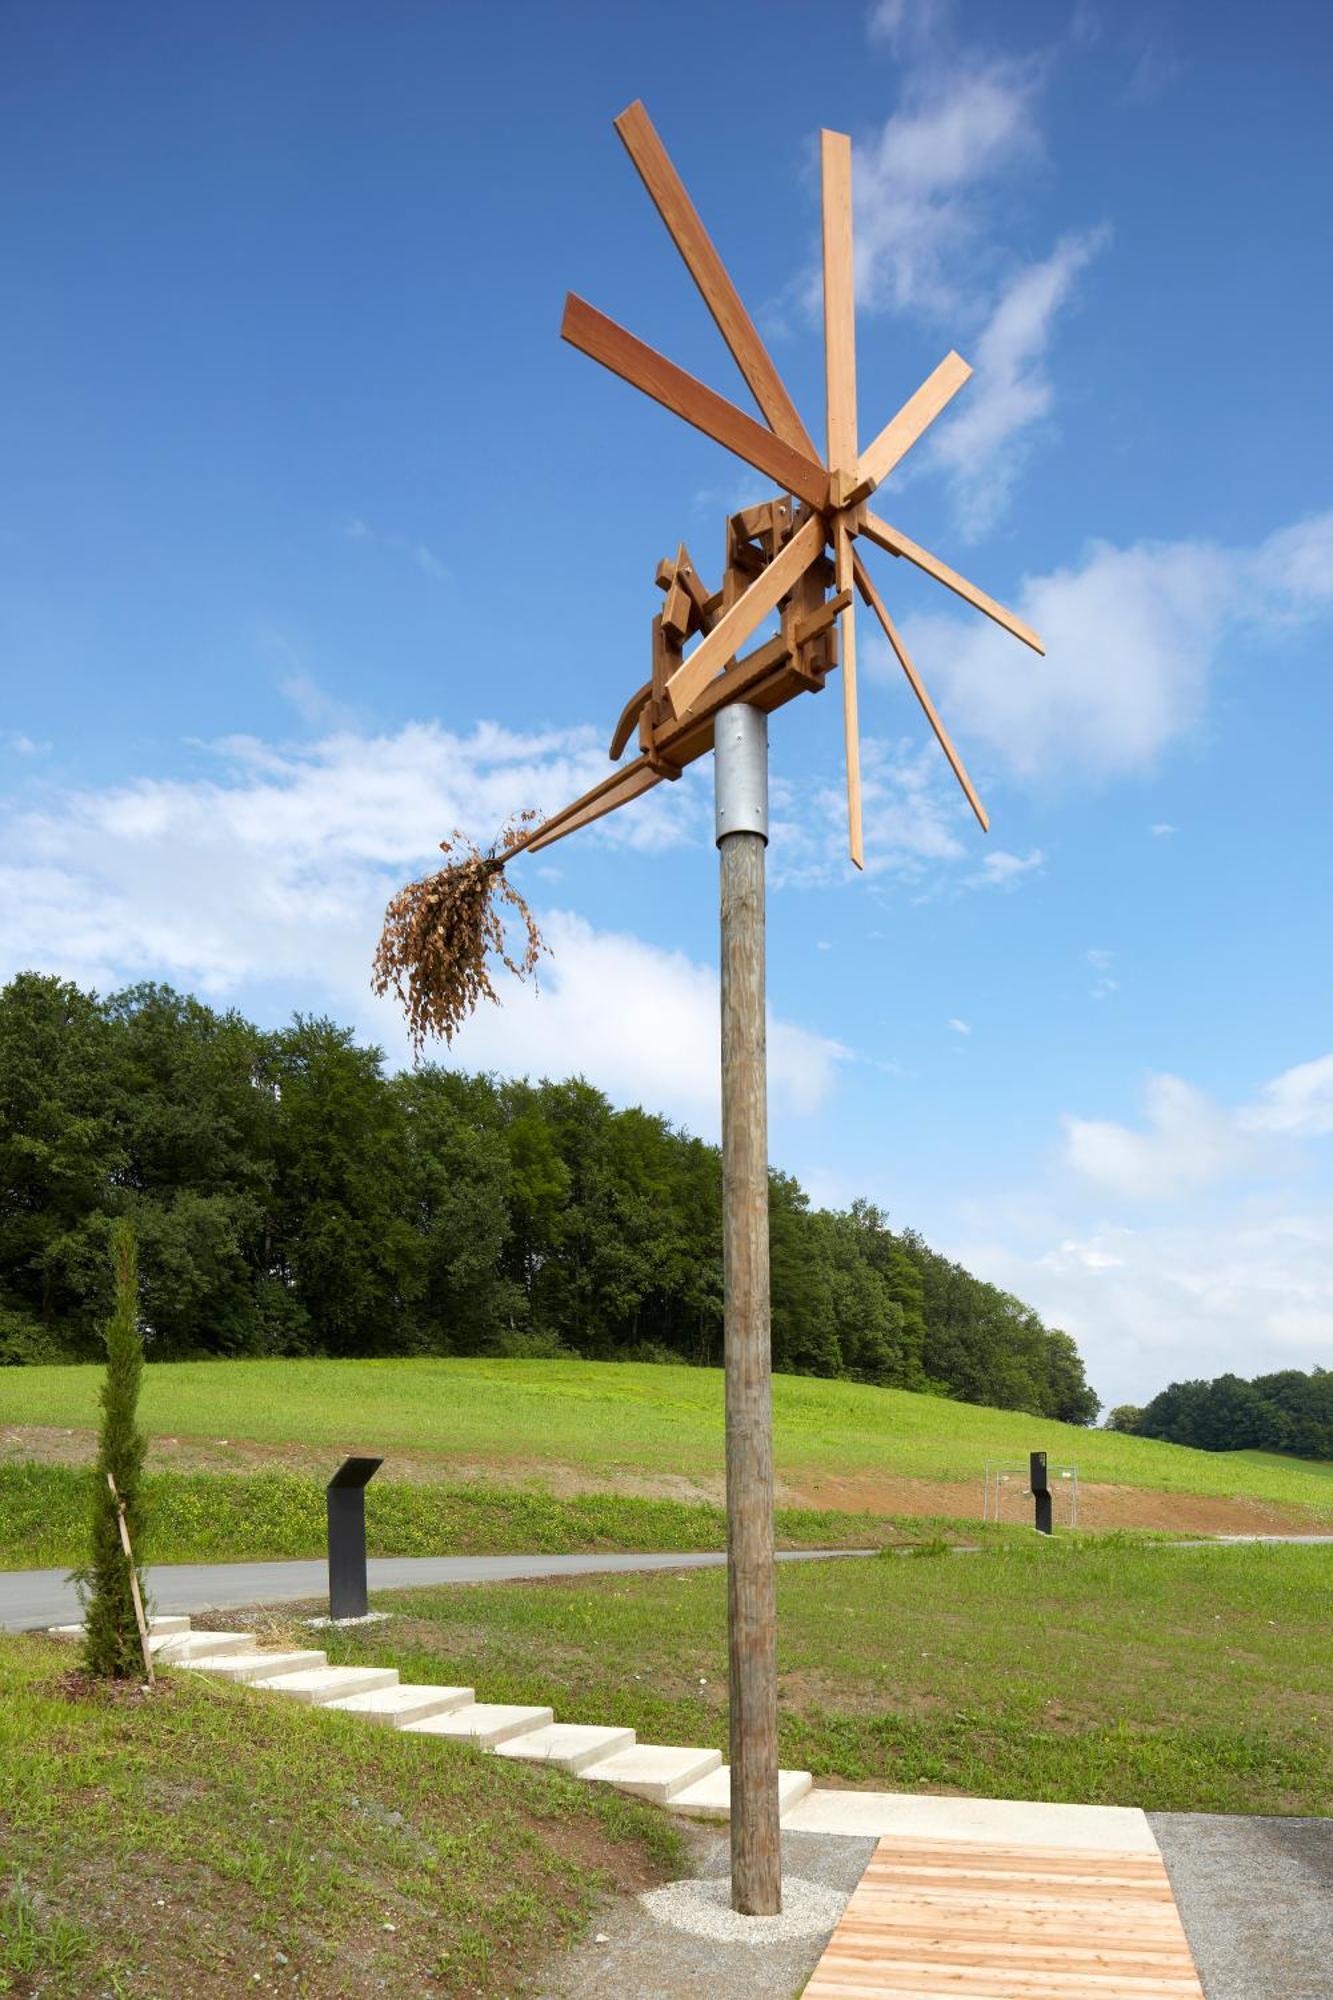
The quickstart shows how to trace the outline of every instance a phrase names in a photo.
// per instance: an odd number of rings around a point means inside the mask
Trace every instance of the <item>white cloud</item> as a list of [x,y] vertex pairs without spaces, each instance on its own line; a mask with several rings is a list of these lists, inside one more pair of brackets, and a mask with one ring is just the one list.
[[[945,474],[962,531],[973,537],[985,532],[1002,514],[1026,460],[1032,432],[1050,417],[1056,394],[1046,361],[1056,320],[1073,298],[1079,275],[1110,239],[1105,227],[1070,232],[1047,256],[1021,262],[1005,255],[1000,240],[999,196],[1019,174],[1039,168],[1046,157],[1039,104],[1054,66],[1052,49],[1023,58],[996,55],[958,39],[952,6],[883,0],[868,17],[871,42],[888,47],[899,63],[900,101],[879,129],[856,147],[854,182],[857,297],[863,308],[915,317],[966,351],[975,376],[933,438],[923,463]],[[817,302],[820,285],[812,276],[809,296]]]
[[1024,877],[1040,870],[1044,866],[1045,856],[1041,849],[1033,849],[1025,856],[1019,856],[1002,849],[990,851],[983,859],[980,870],[968,879],[970,886],[993,887],[1011,889]]
[[1256,1103],[1242,1110],[1239,1121],[1243,1129],[1297,1137],[1325,1136],[1333,1133],[1333,1054],[1288,1069],[1264,1086]]
[[[404,1057],[407,1044],[396,1009],[369,996],[370,965],[386,900],[403,880],[438,864],[437,841],[457,824],[488,836],[525,804],[556,807],[605,773],[605,756],[591,729],[522,736],[485,724],[463,737],[429,724],[374,738],[342,733],[295,751],[244,739],[225,744],[220,775],[194,781],[137,780],[103,792],[72,793],[42,811],[12,816],[0,866],[0,929],[8,970],[31,966],[106,989],[140,978],[165,978],[219,1000],[264,989],[297,990],[307,1006],[327,1006]],[[506,982],[503,1009],[483,1007],[455,1044],[455,1058],[472,1066],[566,1074],[579,1068],[619,1098],[639,1098],[711,1130],[718,1102],[716,973],[626,934],[600,933],[576,916],[557,911],[541,918],[557,957],[543,962],[538,995]],[[768,1041],[776,1107],[806,1111],[823,1100],[846,1053],[830,1039],[775,1019]],[[580,836],[651,849],[679,841],[701,816],[684,780]]]
[[1106,999],[1119,990],[1119,981],[1111,974],[1111,967],[1114,961],[1114,953],[1101,948],[1090,948],[1084,954],[1085,962],[1093,970],[1094,978],[1090,991],[1093,999]]
[[1016,606],[1041,635],[1048,650],[1044,658],[1017,650],[1013,639],[982,618],[937,613],[909,620],[910,648],[941,689],[941,707],[966,719],[969,735],[987,745],[1021,778],[1111,776],[1144,769],[1200,718],[1217,652],[1227,638],[1247,630],[1273,637],[1325,614],[1333,603],[1333,517],[1333,512],[1296,523],[1251,548],[1230,549],[1205,541],[1145,542],[1123,549],[1101,541],[1091,543],[1079,564],[1026,580]]
[[[1065,1116],[1065,1162],[1106,1193],[1134,1202],[1173,1200],[1243,1170],[1282,1164],[1275,1155],[1261,1151],[1261,1140],[1308,1140],[1333,1135],[1333,1057],[1332,1053],[1293,1067],[1264,1084],[1253,1102],[1226,1109],[1182,1079],[1168,1075],[1151,1075],[1145,1083],[1145,1126],[1137,1130],[1119,1123]],[[1085,955],[1095,966],[1110,953],[1090,952]]]
[[970,1036],[972,1032],[970,1024],[961,1019],[955,1017],[948,1020],[947,1025],[950,1030],[959,1035],[965,1037]]
[[1234,1118],[1216,1106],[1205,1094],[1175,1076],[1149,1076],[1145,1088],[1146,1129],[1137,1131],[1120,1124],[1065,1116],[1065,1157],[1068,1165],[1102,1190],[1133,1203],[1177,1198],[1236,1170],[1247,1160],[1246,1148]]
[[968,1266],[1016,1292],[1076,1339],[1092,1380],[1105,1402],[1145,1401],[1172,1380],[1214,1376],[1230,1370],[1247,1377],[1282,1368],[1333,1364],[1333,1206],[1312,1207],[1245,1198],[1216,1215],[1164,1225],[1135,1228],[1109,1222],[1070,1232],[1055,1216],[1046,1220],[1055,1247],[999,1245],[985,1232],[952,1247]]
[[451,581],[453,571],[425,542],[397,534],[378,531],[360,517],[355,517],[342,524],[341,533],[343,540],[364,544],[406,557],[421,573],[435,581]]
[[1152,824],[1149,828],[1150,835],[1155,838],[1161,839],[1173,837],[1179,830],[1174,824],[1163,822],[1158,822]]
[[1055,397],[1046,362],[1056,318],[1071,300],[1078,277],[1109,240],[1109,229],[1101,228],[1067,236],[1047,259],[1024,268],[1004,289],[973,350],[974,377],[947,420],[933,434],[933,459],[947,471],[960,526],[971,539],[986,531],[1001,514],[1023,468],[1030,444],[1024,437],[1049,416]]

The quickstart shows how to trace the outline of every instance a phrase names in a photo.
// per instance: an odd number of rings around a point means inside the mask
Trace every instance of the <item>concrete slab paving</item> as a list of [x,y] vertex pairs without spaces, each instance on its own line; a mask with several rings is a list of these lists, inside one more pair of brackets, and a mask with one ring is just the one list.
[[1208,2000],[1333,2000],[1333,1819],[1152,1813],[1148,1817],[1164,1858],[1177,1903]]
[[661,1804],[669,1802],[677,1794],[719,1768],[722,1762],[721,1753],[715,1750],[646,1744],[636,1744],[602,1761],[589,1766],[580,1774],[586,1781],[609,1784],[622,1791]]
[[488,1703],[471,1703],[466,1706],[432,1715],[404,1726],[406,1733],[423,1733],[471,1742],[482,1748],[491,1748],[508,1739],[551,1724],[554,1711],[549,1707]]
[[933,1839],[1070,1849],[1074,1851],[1157,1854],[1157,1845],[1145,1815],[1136,1809],[852,1791],[816,1789],[810,1792],[784,1816],[783,1825],[791,1830],[857,1836],[915,1836]]
[[[637,1898],[626,1896],[604,1903],[585,1942],[551,1962],[537,1982],[540,2000],[734,2000],[792,2000],[813,1972],[832,1932],[833,1920],[819,1934],[775,1943],[728,1943],[687,1933],[652,1916]],[[825,1884],[838,1892],[837,1904],[846,1905],[876,1847],[873,1839],[783,1833],[782,1844],[783,1876]],[[701,1828],[687,1830],[692,1856],[689,1873],[705,1877],[726,1877],[730,1866],[729,1839]]]
[[588,1767],[635,1744],[635,1730],[624,1728],[554,1722],[546,1726],[496,1744],[495,1753],[515,1760],[543,1762],[576,1776]]
[[194,1632],[188,1631],[162,1634],[150,1630],[150,1648],[157,1663],[161,1665],[179,1664],[202,1657],[213,1657],[254,1650],[254,1635],[250,1633]]
[[[731,1766],[724,1764],[717,1769],[674,1795],[669,1802],[670,1810],[691,1817],[712,1820],[729,1820],[731,1805]],[[780,1815],[785,1815],[811,1790],[813,1781],[809,1772],[781,1769],[778,1774]]]
[[343,1711],[399,1728],[433,1715],[475,1704],[474,1688],[423,1684],[400,1684],[335,1699],[323,1705],[331,1709]]

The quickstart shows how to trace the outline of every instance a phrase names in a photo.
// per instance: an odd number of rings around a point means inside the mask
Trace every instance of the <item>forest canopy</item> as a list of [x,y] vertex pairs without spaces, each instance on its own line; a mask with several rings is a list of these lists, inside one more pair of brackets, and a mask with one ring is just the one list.
[[1316,1460],[1333,1461],[1333,1372],[1316,1366],[1310,1373],[1291,1368],[1246,1381],[1230,1372],[1214,1379],[1172,1383],[1142,1409],[1123,1408],[1113,1413],[1107,1425],[1136,1435],[1216,1451],[1263,1449]]
[[[381,1052],[329,1020],[300,1016],[272,1031],[159,985],[141,985],[103,999],[55,978],[24,972],[0,992],[0,1362],[99,1359],[99,1326],[109,1309],[109,1234],[117,1216],[131,1216],[139,1236],[146,1347],[150,1359],[246,1355],[569,1354],[718,1364],[722,1356],[720,1152],[645,1109],[617,1110],[586,1080],[519,1082],[431,1066],[388,1075]],[[793,1176],[770,1173],[774,1367],[787,1372],[847,1377],[1088,1424],[1100,1408],[1072,1339],[1015,1297],[969,1274],[862,1200],[843,1211],[814,1208]]]

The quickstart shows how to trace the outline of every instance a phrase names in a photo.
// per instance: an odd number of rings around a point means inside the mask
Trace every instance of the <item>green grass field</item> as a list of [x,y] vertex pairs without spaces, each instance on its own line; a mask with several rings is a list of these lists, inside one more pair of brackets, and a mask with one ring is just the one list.
[[545,1771],[489,1759],[438,1739],[411,1737],[183,1675],[167,1677],[151,1699],[133,1690],[69,1700],[58,1680],[75,1662],[72,1650],[45,1639],[0,1636],[0,1992],[62,2000],[133,1994],[143,2000],[222,2000],[243,1991],[298,1993],[319,2000],[356,1993],[509,1994],[526,1989],[540,1959],[582,1930],[599,1887],[637,1887],[676,1867],[680,1846],[668,1821],[652,1809]]
[[[718,1506],[607,1493],[558,1497],[536,1489],[445,1482],[397,1484],[377,1479],[367,1494],[367,1544],[370,1555],[451,1555],[612,1550],[693,1551],[725,1548],[725,1514]],[[233,1474],[160,1472],[145,1476],[142,1545],[149,1560],[160,1563],[256,1560],[325,1555],[327,1530],[323,1489],[315,1480],[290,1473]],[[76,1566],[86,1560],[93,1478],[89,1470],[30,1463],[0,1465],[0,1570]],[[775,1526],[780,1547],[873,1547],[931,1532],[931,1523],[810,1510],[778,1509]]]
[[[543,1464],[572,1466],[605,1477],[715,1478],[723,1460],[721,1372],[647,1365],[471,1360],[244,1361],[150,1365],[145,1371],[141,1414],[151,1434],[408,1452],[449,1460],[484,1460],[537,1473]],[[775,1383],[775,1439],[779,1475],[906,1477],[977,1483],[986,1461],[1023,1462],[1029,1449],[1046,1449],[1056,1464],[1077,1463],[1081,1479],[1174,1493],[1258,1500],[1333,1518],[1333,1483],[1326,1469],[1258,1453],[1211,1454],[929,1397],[811,1378],[779,1377]],[[91,1367],[33,1367],[0,1371],[0,1425],[93,1426],[102,1371]]]
[[[1110,1803],[1165,1810],[1316,1815],[1333,1813],[1333,1639],[1328,1618],[1333,1548],[1170,1548],[1109,1537],[1090,1542],[1013,1542],[970,1555],[901,1556],[785,1566],[778,1572],[781,1761],[824,1778],[894,1790],[946,1790],[984,1796]],[[644,1740],[726,1746],[725,1578],[706,1571],[392,1594],[376,1601],[401,1615],[368,1636],[336,1635],[330,1655],[396,1663],[411,1679],[463,1681],[489,1699],[549,1702],[561,1718],[634,1726]]]

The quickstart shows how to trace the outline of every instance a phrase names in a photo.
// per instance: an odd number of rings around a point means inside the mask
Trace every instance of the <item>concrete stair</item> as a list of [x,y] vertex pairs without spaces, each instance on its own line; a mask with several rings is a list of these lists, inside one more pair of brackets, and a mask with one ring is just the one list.
[[635,1745],[635,1732],[630,1729],[553,1722],[497,1743],[495,1754],[517,1760],[545,1763],[574,1775],[584,1775],[588,1767]]
[[547,1726],[554,1720],[551,1708],[473,1702],[458,1708],[437,1713],[404,1726],[406,1731],[468,1741],[481,1748],[491,1749],[510,1739]]
[[321,1704],[327,1708],[358,1715],[394,1727],[403,1728],[412,1723],[475,1703],[475,1689],[469,1688],[398,1683],[398,1685],[339,1697]]
[[[731,1770],[729,1765],[722,1764],[703,1778],[673,1794],[670,1799],[671,1811],[700,1819],[726,1821],[730,1818],[731,1788]],[[803,1771],[779,1770],[779,1814],[783,1816],[811,1791],[813,1783],[811,1774]]]
[[202,1654],[177,1663],[186,1670],[206,1673],[215,1678],[236,1682],[271,1681],[279,1677],[327,1667],[327,1656],[323,1651],[305,1650],[284,1651],[275,1649],[266,1651],[256,1650]]
[[723,1761],[719,1751],[635,1743],[603,1760],[589,1765],[579,1774],[587,1781],[612,1785],[618,1790],[662,1804],[672,1803],[676,1795],[718,1769]]
[[399,1681],[398,1670],[345,1667],[330,1667],[326,1665],[296,1672],[281,1671],[277,1675],[256,1677],[251,1684],[257,1688],[276,1691],[307,1705],[322,1706],[336,1699],[368,1694],[396,1687]]
[[[476,1701],[473,1688],[401,1683],[397,1669],[330,1666],[325,1651],[262,1649],[248,1633],[193,1632],[188,1617],[170,1616],[150,1621],[150,1640],[157,1662],[279,1694],[304,1704],[357,1716],[408,1733],[442,1737],[517,1761],[540,1763],[700,1819],[727,1820],[730,1809],[730,1770],[717,1750],[638,1743],[633,1729],[557,1722],[550,1707]],[[780,1811],[785,1815],[811,1792],[809,1772],[779,1772]],[[52,1628],[52,1637],[81,1638],[81,1624]]]

